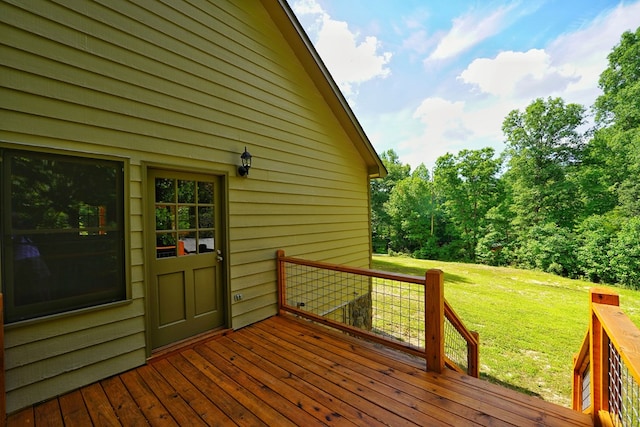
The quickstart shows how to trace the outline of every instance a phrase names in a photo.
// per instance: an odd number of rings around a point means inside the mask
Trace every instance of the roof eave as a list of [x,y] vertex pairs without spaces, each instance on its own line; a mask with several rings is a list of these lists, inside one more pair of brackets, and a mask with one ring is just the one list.
[[312,78],[328,104],[333,111],[350,138],[354,141],[356,148],[367,164],[369,178],[377,178],[387,176],[387,171],[384,165],[337,85],[291,8],[285,0],[261,0],[263,5],[287,40],[306,70]]

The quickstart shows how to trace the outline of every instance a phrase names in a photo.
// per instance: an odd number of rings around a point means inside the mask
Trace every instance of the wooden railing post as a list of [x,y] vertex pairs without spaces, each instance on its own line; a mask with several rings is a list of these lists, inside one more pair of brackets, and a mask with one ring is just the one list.
[[277,269],[276,267],[277,275],[278,304],[278,312],[281,314],[286,301],[285,289],[286,287],[286,271],[284,267],[284,263],[282,259],[285,257],[285,251],[280,249],[281,250],[277,250]]
[[425,284],[425,348],[426,370],[441,373],[445,367],[444,342],[444,274],[441,270],[434,269],[426,271]]
[[591,317],[590,330],[590,376],[591,380],[590,389],[591,393],[593,416],[597,417],[600,411],[609,411],[609,392],[608,388],[609,362],[609,339],[598,317],[594,311],[593,304],[601,304],[619,306],[619,296],[615,293],[607,289],[601,288],[592,288],[590,291],[590,313]]
[[468,374],[476,378],[479,378],[479,355],[478,350],[479,344],[479,333],[476,331],[471,331],[471,333],[475,339],[477,344],[475,345],[468,345]]

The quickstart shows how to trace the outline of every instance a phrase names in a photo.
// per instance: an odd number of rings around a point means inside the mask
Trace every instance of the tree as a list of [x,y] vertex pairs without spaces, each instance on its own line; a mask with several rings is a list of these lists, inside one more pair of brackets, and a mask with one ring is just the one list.
[[583,221],[577,229],[577,248],[576,255],[578,264],[583,276],[589,280],[596,283],[604,282],[609,283],[613,283],[616,281],[615,274],[610,268],[609,257],[610,245],[618,230],[617,221],[613,220],[610,215],[591,215]]
[[371,181],[371,209],[372,239],[374,251],[379,252],[386,252],[390,241],[390,219],[384,207],[385,204],[391,195],[396,184],[406,178],[410,175],[410,165],[403,165],[394,150],[390,149],[382,154],[380,157],[388,172],[387,176],[383,178]]
[[514,223],[521,231],[532,225],[542,225],[548,222],[554,223],[561,227],[572,227],[580,211],[579,198],[575,197],[577,189],[574,181],[566,179],[572,168],[580,163],[583,146],[583,138],[577,129],[583,122],[584,108],[577,104],[565,104],[561,98],[550,98],[546,100],[537,99],[522,112],[518,110],[512,110],[503,122],[503,131],[506,137],[507,151],[510,169],[505,176],[508,180],[513,199]]
[[616,281],[621,285],[640,290],[640,217],[635,217],[630,219],[622,225],[621,229],[612,241],[610,246],[610,250],[608,254],[610,258],[611,267],[615,273]]
[[598,97],[595,103],[596,119],[600,126],[614,126],[623,131],[639,128],[640,124],[640,27],[634,32],[628,31],[622,34],[620,44],[616,46],[608,56],[609,66],[602,73],[599,80],[599,87],[603,90],[603,94]]
[[484,226],[487,212],[498,203],[499,196],[497,175],[501,167],[501,161],[494,158],[494,151],[491,147],[478,150],[461,150],[457,156],[448,153],[437,160],[434,175],[434,181],[437,187],[438,194],[442,197],[449,220],[453,223],[457,234],[462,242],[464,253],[461,258],[476,262],[476,247]]
[[597,122],[596,139],[604,142],[604,149],[599,151],[611,176],[608,186],[615,189],[621,216],[627,217],[640,215],[640,153],[640,27],[634,32],[628,31],[622,34],[620,44],[616,46],[608,56],[609,66],[600,76],[599,85],[604,93],[597,99],[594,107]]
[[[429,173],[424,165],[420,165],[411,176],[400,181],[394,188],[385,206],[385,210],[390,220],[391,232],[390,246],[393,250],[413,253],[421,249],[428,244],[431,236],[430,228],[432,211],[431,193],[431,184],[429,180]],[[421,257],[425,257],[424,252]]]
[[488,210],[485,216],[485,225],[476,247],[476,256],[478,261],[489,265],[502,266],[511,265],[514,261],[515,237],[512,231],[513,214],[510,209],[511,200],[503,188],[503,181],[499,179],[499,198],[500,202],[495,206]]
[[577,277],[578,270],[577,265],[578,263],[575,255],[576,249],[575,237],[570,229],[563,227],[559,227],[550,221],[542,225],[536,225],[528,229],[527,234],[522,240],[521,244],[517,250],[517,255],[520,266],[530,269],[535,269],[564,276]]

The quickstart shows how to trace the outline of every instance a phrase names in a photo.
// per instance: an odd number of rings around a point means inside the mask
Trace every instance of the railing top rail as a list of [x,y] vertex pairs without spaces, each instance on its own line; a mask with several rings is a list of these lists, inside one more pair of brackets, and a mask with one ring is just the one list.
[[640,383],[640,331],[635,325],[618,306],[597,303],[593,303],[592,306],[593,311],[600,321],[610,340],[618,350],[627,367],[634,377],[636,381]]
[[334,264],[323,262],[313,261],[287,256],[279,256],[278,259],[282,261],[300,265],[350,273],[379,278],[392,280],[396,280],[411,283],[425,285],[425,277],[423,277],[389,272],[379,270],[375,270]]
[[444,304],[445,316],[453,325],[460,334],[468,343],[473,344],[477,346],[479,342],[478,338],[472,333],[467,328],[464,324],[461,319],[445,298]]

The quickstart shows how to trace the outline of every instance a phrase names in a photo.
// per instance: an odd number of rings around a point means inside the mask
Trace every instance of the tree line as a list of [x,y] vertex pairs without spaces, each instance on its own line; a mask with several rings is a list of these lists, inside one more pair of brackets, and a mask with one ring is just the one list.
[[[626,31],[608,56],[608,66],[600,76],[599,83],[602,93],[589,110],[580,105],[566,102],[561,98],[536,99],[522,111],[512,110],[502,122],[506,150],[496,154],[493,149],[465,150],[439,157],[431,172],[422,164],[412,171],[410,165],[402,164],[393,149],[382,153],[381,158],[388,171],[387,177],[371,182],[372,210],[372,243],[376,253],[404,253],[418,258],[471,262],[542,270],[564,276],[640,289],[640,27],[634,32]],[[590,117],[594,125],[586,131],[582,130]]]

